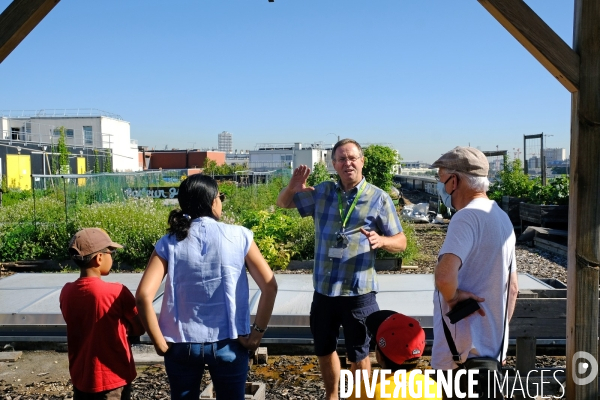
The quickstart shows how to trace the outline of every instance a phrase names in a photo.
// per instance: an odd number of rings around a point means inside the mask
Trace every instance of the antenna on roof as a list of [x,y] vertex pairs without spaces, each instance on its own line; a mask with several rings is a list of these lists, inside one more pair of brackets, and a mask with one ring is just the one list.
[[168,150],[168,144],[166,144],[164,150]]

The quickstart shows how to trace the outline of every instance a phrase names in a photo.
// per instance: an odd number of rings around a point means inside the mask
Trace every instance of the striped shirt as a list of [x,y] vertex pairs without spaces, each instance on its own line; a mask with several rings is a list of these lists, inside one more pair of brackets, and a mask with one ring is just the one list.
[[391,198],[387,193],[375,186],[367,183],[348,219],[344,232],[350,242],[344,246],[341,258],[329,258],[329,248],[342,246],[336,237],[342,226],[337,193],[341,195],[346,214],[365,179],[363,179],[358,185],[346,193],[342,189],[339,183],[324,182],[314,187],[314,191],[300,192],[295,194],[294,201],[299,212],[302,217],[312,216],[315,222],[315,245],[313,279],[314,290],[326,296],[353,296],[365,294],[379,289],[374,267],[376,251],[371,249],[368,238],[360,232],[360,228],[370,231],[374,231],[383,236],[392,236],[402,232],[401,224]]

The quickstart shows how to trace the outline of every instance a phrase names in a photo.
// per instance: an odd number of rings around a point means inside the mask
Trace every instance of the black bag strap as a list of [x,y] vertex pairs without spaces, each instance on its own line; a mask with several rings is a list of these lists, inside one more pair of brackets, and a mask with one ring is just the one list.
[[455,343],[452,337],[449,329],[444,319],[444,316],[442,312],[442,309],[439,289],[438,292],[438,300],[440,308],[440,311],[443,324],[444,333],[454,362],[460,366],[461,366],[460,355],[457,350]]
[[[440,308],[440,312],[442,320],[444,332],[448,345],[450,351],[452,355],[453,361],[460,366],[462,366],[460,359],[460,355],[457,350],[455,343],[451,335],[451,333],[446,323],[443,316],[439,289],[438,292],[438,300]],[[507,317],[509,305],[509,298],[511,278],[511,268],[514,262],[514,255],[509,264],[508,273],[507,300],[505,309],[505,313],[503,327],[503,333],[502,340],[499,351],[495,359],[501,358],[504,346],[507,325],[508,323],[508,319]],[[500,359],[499,362],[503,362]]]

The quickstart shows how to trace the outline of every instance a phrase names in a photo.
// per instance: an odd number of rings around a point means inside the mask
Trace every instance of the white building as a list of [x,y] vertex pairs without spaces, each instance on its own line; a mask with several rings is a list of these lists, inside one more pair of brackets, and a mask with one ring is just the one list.
[[566,149],[562,148],[546,148],[548,149],[544,149],[545,160],[546,164],[547,165],[556,161],[564,161],[566,158]]
[[0,140],[11,145],[26,144],[56,145],[60,136],[60,127],[64,127],[66,135],[66,144],[75,148],[88,149],[112,149],[112,167],[115,172],[134,171],[141,170],[138,155],[138,146],[137,141],[130,138],[130,123],[123,120],[120,116],[95,109],[75,110],[4,111],[0,111]]
[[249,165],[250,157],[249,152],[245,151],[238,153],[236,149],[235,153],[226,153],[225,156],[225,163],[228,165],[234,166],[238,166]]
[[226,154],[234,152],[233,151],[233,149],[232,134],[228,132],[224,131],[218,134],[218,150],[226,153]]
[[281,169],[292,169],[300,165],[306,165],[312,168],[316,162],[324,162],[328,170],[331,174],[335,173],[331,160],[331,150],[330,146],[325,146],[320,143],[316,143],[305,145],[301,143],[296,143],[292,144],[258,144],[255,150],[250,150],[249,168],[254,171],[265,171]]
[[398,169],[395,173],[405,175],[416,175],[420,176],[430,174],[432,173],[431,165],[427,163],[421,161],[401,160],[399,163],[400,167]]

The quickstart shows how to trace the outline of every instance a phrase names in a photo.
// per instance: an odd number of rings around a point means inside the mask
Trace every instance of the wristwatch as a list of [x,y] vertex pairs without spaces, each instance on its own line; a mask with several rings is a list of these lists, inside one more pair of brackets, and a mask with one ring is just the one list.
[[251,328],[260,333],[264,333],[267,329],[269,327],[265,327],[264,329],[262,329],[255,324],[257,323],[253,323],[251,327]]

